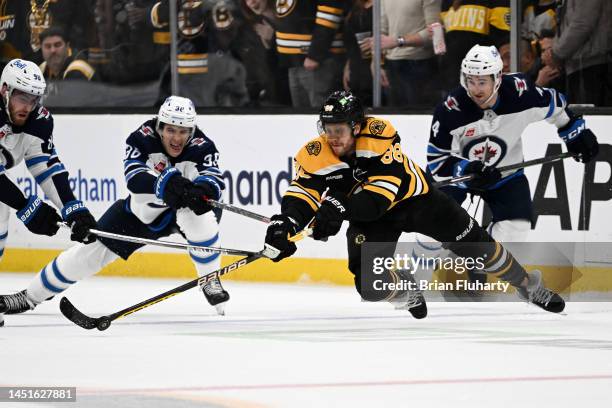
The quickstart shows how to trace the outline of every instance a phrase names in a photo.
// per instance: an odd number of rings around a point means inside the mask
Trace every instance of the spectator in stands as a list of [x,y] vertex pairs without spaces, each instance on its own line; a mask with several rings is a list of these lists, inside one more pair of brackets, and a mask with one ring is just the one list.
[[550,30],[543,30],[540,34],[540,38],[537,43],[538,58],[535,64],[536,70],[534,79],[537,86],[553,88],[565,94],[565,81],[562,70],[554,65],[554,63],[551,58],[551,51],[553,44],[555,33]]
[[504,44],[509,43],[510,21],[510,13],[509,0],[442,0],[442,9],[441,16],[445,30],[445,36],[447,52],[442,59],[441,68],[442,75],[441,80],[446,82],[446,89],[453,89],[459,86],[459,73],[462,59],[472,47],[477,44],[485,46],[494,45],[499,49]]
[[[178,36],[178,78],[180,95],[191,99],[196,106],[221,106],[226,107],[247,105],[249,98],[246,82],[246,69],[240,60],[235,56],[234,52],[241,25],[241,14],[236,4],[229,0],[217,0],[205,2],[198,1],[178,0],[178,21],[170,22],[169,7],[169,0],[160,0],[151,9],[151,23],[158,29],[168,28],[170,23],[177,25]],[[170,73],[168,69],[164,76],[159,100],[163,101],[171,92],[169,84]]]
[[386,51],[384,68],[388,78],[390,103],[395,106],[400,106],[422,104],[434,104],[440,97],[433,92],[433,81],[437,73],[437,64],[433,50],[431,36],[427,26],[440,20],[441,0],[382,0],[381,7],[381,48]]
[[349,91],[356,96],[366,105],[372,106],[372,73],[370,68],[372,60],[372,22],[373,18],[372,13],[373,0],[354,0],[352,5],[348,12],[343,28],[344,32],[344,41],[347,52],[347,59],[344,67],[343,78],[343,86],[345,90]]
[[549,55],[543,53],[543,58],[549,58],[557,69],[563,68],[567,77],[567,96],[570,103],[593,104],[597,106],[612,106],[612,0],[564,0],[559,10],[559,24],[558,31]]
[[170,36],[168,28],[154,28],[150,21],[151,10],[158,0],[97,0],[95,9],[99,47],[90,52],[90,62],[99,68],[104,79],[110,82],[118,84],[132,84],[142,82],[159,80],[164,67],[169,63],[169,52]]
[[316,1],[312,0],[296,0],[292,1],[277,1],[275,10],[276,48],[281,66],[288,68],[289,83],[292,102],[293,107],[320,107],[331,91],[337,89],[341,86],[342,74],[345,58],[345,51],[340,28],[343,20],[345,2],[341,0]]
[[556,30],[556,12],[557,0],[523,0],[523,23],[521,29],[521,33],[522,37],[531,40],[536,40],[542,37],[543,30],[552,31]]
[[82,59],[74,58],[64,30],[60,27],[53,26],[41,32],[39,36],[44,62],[40,64],[40,68],[44,76],[47,81],[58,80],[88,80],[97,79],[95,70],[89,63]]
[[[291,105],[291,101],[288,80],[288,69],[279,65],[278,56],[274,47],[275,35],[274,22],[275,18],[275,0],[241,0],[242,12],[245,18],[245,30],[241,31],[241,36],[246,37],[247,43],[251,45],[249,52],[243,56],[247,73],[247,85],[252,105],[268,104],[277,105]],[[250,42],[250,32],[256,33],[257,43]]]
[[0,30],[0,70],[8,60],[15,58],[23,58],[39,64],[43,61],[41,50],[40,33],[52,25],[64,28],[67,40],[71,43],[74,54],[81,58],[81,52],[86,53],[91,43],[95,41],[95,27],[93,17],[93,0],[28,0],[10,1],[2,0],[0,4],[0,19],[2,23]]

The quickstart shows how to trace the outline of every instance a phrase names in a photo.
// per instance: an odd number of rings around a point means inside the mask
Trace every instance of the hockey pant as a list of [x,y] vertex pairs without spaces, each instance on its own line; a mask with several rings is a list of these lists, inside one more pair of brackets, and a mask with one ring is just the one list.
[[347,241],[349,261],[349,269],[354,275],[356,289],[366,301],[390,300],[399,293],[395,291],[383,290],[375,286],[375,281],[393,282],[398,280],[397,273],[391,269],[378,274],[373,273],[372,264],[362,265],[362,248],[365,243],[379,243],[373,248],[369,245],[367,258],[382,257],[386,258],[394,256],[398,240],[402,232],[418,232],[443,243],[443,246],[459,256],[484,259],[484,272],[494,275],[514,286],[519,286],[527,277],[525,270],[503,246],[497,242],[453,199],[433,187],[428,194],[411,198],[401,203],[377,221],[365,223],[351,222],[347,231]]
[[[490,208],[492,215],[492,219],[487,229],[494,239],[501,242],[525,242],[528,234],[531,228],[531,221],[533,217],[533,211],[530,190],[528,181],[524,174],[518,173],[496,188],[477,193]],[[452,186],[441,188],[441,191],[447,194],[460,204],[465,200],[468,193],[466,189]]]
[[[42,269],[26,289],[33,300],[39,303],[46,299],[63,291],[81,279],[94,275],[104,267],[120,257],[126,260],[137,250],[145,245],[101,238],[88,245],[78,244],[63,252]],[[192,245],[213,246],[217,243],[219,230],[217,219],[212,211],[199,216],[188,209],[181,209],[176,212],[166,208],[152,224],[144,224],[130,211],[129,200],[118,200],[103,214],[98,223],[98,228],[104,231],[150,239],[157,239],[168,236],[175,232],[180,232]],[[196,268],[199,277],[220,268],[220,255],[189,250],[189,254]]]

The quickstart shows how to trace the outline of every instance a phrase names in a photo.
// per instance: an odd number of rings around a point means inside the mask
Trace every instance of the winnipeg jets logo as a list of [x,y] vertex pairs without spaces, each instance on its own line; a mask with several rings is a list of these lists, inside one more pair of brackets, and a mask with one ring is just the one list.
[[469,140],[471,141],[465,145],[462,150],[463,157],[465,157],[471,161],[483,161],[488,165],[493,166],[499,164],[504,157],[507,151],[507,144],[500,138],[493,135],[489,135]]
[[514,78],[515,86],[519,95],[520,98],[522,95],[528,88],[527,84],[525,80],[520,78]]
[[139,132],[145,136],[150,136],[154,133],[152,128],[148,126],[142,126],[139,131],[141,131]]
[[457,101],[454,97],[450,96],[449,95],[444,103],[444,105],[448,111],[454,110],[457,111],[461,111],[459,107],[459,105]]
[[470,137],[474,136],[475,132],[475,128],[470,128],[466,130],[464,136],[466,137]]

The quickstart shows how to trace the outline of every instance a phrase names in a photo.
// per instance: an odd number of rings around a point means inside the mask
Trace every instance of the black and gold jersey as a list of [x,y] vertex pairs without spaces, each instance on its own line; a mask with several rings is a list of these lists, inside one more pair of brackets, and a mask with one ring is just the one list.
[[344,11],[344,2],[340,0],[276,0],[274,27],[276,31],[276,49],[282,63],[287,66],[298,66],[302,64],[305,56],[320,62],[334,54],[341,54],[345,53],[341,27]]
[[295,176],[283,198],[281,211],[293,217],[302,227],[310,220],[318,208],[324,192],[345,194],[349,197],[347,205],[349,209],[347,219],[351,221],[367,221],[377,219],[406,200],[416,196],[428,193],[430,187],[421,168],[411,160],[402,152],[399,135],[390,122],[377,118],[367,118],[360,133],[356,137],[356,154],[350,158],[338,158],[327,142],[324,134],[310,141],[302,147],[295,157]]

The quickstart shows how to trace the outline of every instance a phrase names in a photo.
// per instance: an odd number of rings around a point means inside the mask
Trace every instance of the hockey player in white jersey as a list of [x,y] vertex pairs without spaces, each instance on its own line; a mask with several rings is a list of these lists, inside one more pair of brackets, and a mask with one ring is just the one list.
[[[1,260],[8,235],[9,217],[12,209],[16,210],[17,216],[32,233],[53,236],[59,231],[58,222],[63,221],[67,222],[71,228],[71,240],[89,243],[96,239],[88,234],[89,228],[96,228],[96,221],[82,202],[76,199],[69,185],[68,173],[58,156],[53,143],[53,116],[41,103],[46,87],[44,78],[38,66],[29,60],[13,59],[4,67],[0,80],[0,258]],[[7,176],[6,172],[20,163],[24,161],[29,171],[49,199],[61,213],[61,217],[56,209],[35,195],[27,197]],[[14,313],[31,304],[24,291],[16,294],[0,297],[0,327],[3,322],[2,313]]]
[[566,144],[568,151],[575,154],[576,159],[585,163],[593,159],[598,153],[598,143],[594,134],[586,127],[584,119],[568,109],[565,97],[554,89],[538,87],[520,73],[502,75],[503,63],[497,49],[493,46],[476,45],[467,54],[462,63],[460,78],[461,86],[450,93],[444,102],[437,106],[433,116],[427,153],[428,161],[428,172],[438,181],[474,173],[474,178],[464,183],[441,188],[461,204],[469,193],[479,195],[490,207],[493,218],[488,230],[497,241],[523,241],[530,229],[532,217],[532,202],[528,182],[522,169],[502,174],[496,168],[524,161],[521,135],[529,124],[544,120],[556,126],[559,136]]
[[[150,239],[156,239],[167,236],[175,232],[181,233],[191,245],[212,246],[218,241],[218,216],[203,198],[220,199],[224,184],[218,166],[219,154],[214,143],[195,125],[196,113],[192,100],[172,95],[161,106],[158,116],[144,123],[127,138],[124,169],[129,196],[114,203],[99,219],[99,228],[104,231]],[[97,273],[102,268],[120,257],[126,259],[143,245],[101,238],[89,245],[77,245],[63,252],[40,271],[24,292],[27,301],[16,310],[11,308],[10,313],[20,313],[32,309],[47,298],[62,292],[77,281]],[[218,279],[211,281],[201,288],[210,305],[216,306],[218,314],[224,314],[224,305],[230,298]],[[203,255],[199,251],[189,251],[199,277],[220,268],[220,254]]]

